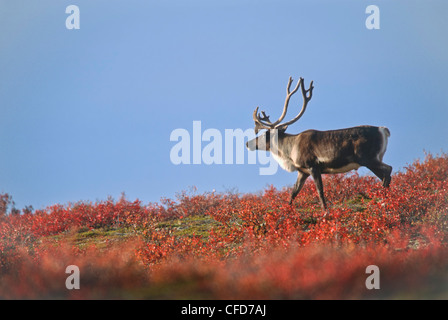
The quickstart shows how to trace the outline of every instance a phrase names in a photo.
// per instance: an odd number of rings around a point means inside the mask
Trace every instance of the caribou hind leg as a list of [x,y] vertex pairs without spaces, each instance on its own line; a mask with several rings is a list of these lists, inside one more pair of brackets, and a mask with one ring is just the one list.
[[312,175],[318,193],[321,204],[322,207],[324,211],[327,211],[327,207],[324,195],[323,188],[322,178],[320,169],[314,167],[310,169],[311,177]]
[[291,197],[289,203],[291,205],[294,199],[300,191],[302,188],[306,180],[309,176],[309,174],[304,173],[300,171],[298,171],[298,177],[296,182],[292,190]]

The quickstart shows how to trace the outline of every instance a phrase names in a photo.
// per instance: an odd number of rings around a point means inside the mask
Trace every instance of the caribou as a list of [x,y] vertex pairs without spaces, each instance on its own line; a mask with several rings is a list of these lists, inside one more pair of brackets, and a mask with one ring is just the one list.
[[[367,168],[382,181],[382,185],[387,188],[391,181],[392,167],[383,162],[383,157],[386,151],[388,139],[390,135],[389,129],[383,126],[379,127],[375,126],[365,125],[342,129],[325,131],[307,130],[298,134],[289,134],[285,132],[288,126],[299,120],[303,115],[312,96],[314,87],[312,80],[307,90],[304,86],[304,78],[300,78],[295,88],[291,91],[292,78],[290,77],[287,86],[285,103],[279,119],[274,122],[271,121],[264,111],[258,112],[259,106],[253,111],[253,118],[255,125],[254,131],[256,135],[262,130],[266,130],[262,134],[247,142],[246,146],[250,151],[259,150],[269,151],[282,168],[290,172],[298,171],[297,181],[292,189],[289,204],[291,205],[303,186],[307,178],[311,175],[316,187],[322,209],[327,212],[327,206],[323,191],[322,174],[330,174],[343,173],[357,169],[362,166]],[[297,92],[300,87],[303,98],[303,104],[299,113],[291,121],[282,122],[286,115],[291,96]]]

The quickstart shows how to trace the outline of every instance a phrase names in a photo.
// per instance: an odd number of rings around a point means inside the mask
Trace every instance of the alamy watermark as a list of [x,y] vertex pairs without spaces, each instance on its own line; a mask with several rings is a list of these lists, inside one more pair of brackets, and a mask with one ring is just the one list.
[[[68,30],[80,30],[80,10],[79,6],[75,5],[70,5],[66,7],[65,13],[70,15],[66,18],[65,25]],[[380,11],[378,6],[374,5],[368,5],[364,13],[368,15],[365,21],[365,25],[367,29],[371,30],[376,29],[380,29]]]
[[193,121],[191,131],[183,128],[178,128],[172,131],[170,135],[170,141],[175,142],[170,151],[170,159],[173,164],[178,165],[203,164],[210,165],[257,164],[261,165],[259,172],[260,175],[274,175],[278,169],[278,164],[270,152],[255,152],[249,151],[246,147],[246,141],[257,138],[253,129],[225,129],[224,132],[214,128],[208,128],[203,130],[201,121]]
[[370,274],[367,278],[365,282],[365,284],[366,288],[370,290],[373,289],[380,289],[380,270],[378,266],[374,265],[369,265],[368,267],[367,265],[365,272],[366,274]]
[[76,5],[70,5],[66,7],[66,14],[70,14],[69,15],[66,19],[65,24],[67,29],[69,30],[76,29],[76,30],[80,29],[80,10],[78,6]]
[[70,274],[66,279],[65,284],[67,289],[70,290],[76,289],[79,290],[80,288],[80,271],[78,266],[74,265],[70,265],[66,267],[65,273]]
[[[378,266],[374,265],[370,265],[365,268],[365,273],[370,275],[366,278],[365,283],[366,289],[370,290],[375,289],[380,289],[380,271]],[[66,278],[65,285],[68,290],[74,290],[72,289],[80,290],[80,270],[78,266],[74,265],[70,265],[66,267],[65,273],[71,274]]]

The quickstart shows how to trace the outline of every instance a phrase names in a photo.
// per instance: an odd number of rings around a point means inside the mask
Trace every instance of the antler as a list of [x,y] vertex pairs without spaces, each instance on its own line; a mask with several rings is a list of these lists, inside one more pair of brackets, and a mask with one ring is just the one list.
[[280,123],[284,118],[287,112],[289,101],[292,95],[296,92],[303,81],[303,78],[300,78],[296,86],[292,92],[290,92],[290,88],[293,81],[292,77],[289,77],[289,79],[287,87],[287,94],[284,105],[283,111],[280,117],[277,121],[273,123],[274,126]]
[[289,125],[294,123],[301,118],[305,111],[308,103],[311,100],[314,87],[313,85],[313,81],[310,82],[310,84],[309,89],[305,90],[303,82],[305,81],[301,77],[299,82],[302,82],[301,91],[302,91],[303,101],[302,109],[296,117],[289,121],[279,125],[275,128],[280,128],[285,130]]
[[269,120],[269,116],[266,116],[265,112],[264,111],[260,112],[262,113],[262,117],[260,117],[260,115],[258,112],[259,107],[258,107],[254,110],[253,114],[253,118],[255,122],[255,134],[257,134],[259,130],[265,129],[269,130],[273,128],[272,125]]
[[[307,103],[308,103],[312,96],[313,85],[313,81],[311,81],[309,90],[305,90],[303,84],[304,80],[301,76],[295,88],[290,92],[291,85],[293,81],[292,77],[289,77],[287,88],[287,94],[284,105],[282,114],[278,120],[272,123],[269,119],[269,115],[268,117],[263,110],[261,113],[261,117],[258,111],[259,107],[256,108],[253,114],[253,118],[255,122],[255,133],[257,134],[259,130],[264,129],[270,130],[271,129],[276,129],[280,128],[284,130],[288,127],[287,126],[295,122],[302,116],[305,111]],[[302,109],[298,115],[292,120],[282,124],[280,123],[286,115],[290,99],[293,94],[296,93],[301,84],[302,84],[301,88],[304,101]]]

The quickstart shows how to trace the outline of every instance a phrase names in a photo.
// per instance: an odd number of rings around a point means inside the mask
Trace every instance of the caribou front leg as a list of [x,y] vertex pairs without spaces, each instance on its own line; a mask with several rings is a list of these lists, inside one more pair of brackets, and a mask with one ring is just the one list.
[[[309,176],[309,174],[304,173],[300,171],[298,171],[298,177],[296,182],[292,189],[289,205],[292,205],[294,199],[300,191],[302,188],[306,180]],[[285,215],[282,215],[278,220],[276,224],[276,229],[278,229],[278,226],[282,223],[285,218]]]
[[300,171],[298,171],[298,177],[296,182],[292,190],[291,197],[289,203],[291,205],[294,199],[300,191],[302,188],[306,180],[309,176],[309,174],[304,173]]

